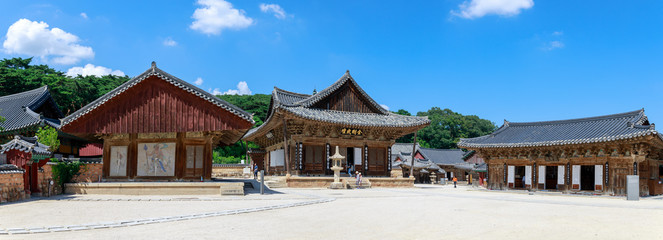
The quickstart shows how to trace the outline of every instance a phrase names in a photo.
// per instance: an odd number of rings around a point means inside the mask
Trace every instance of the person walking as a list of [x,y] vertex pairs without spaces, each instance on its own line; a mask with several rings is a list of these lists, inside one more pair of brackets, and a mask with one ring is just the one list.
[[254,179],[257,179],[258,171],[258,165],[254,163],[254,170],[253,168],[254,172]]
[[452,180],[454,184],[454,188],[458,187],[457,186],[457,178],[454,176]]
[[357,188],[360,188],[361,186],[362,176],[360,172],[358,171],[356,171],[356,184]]

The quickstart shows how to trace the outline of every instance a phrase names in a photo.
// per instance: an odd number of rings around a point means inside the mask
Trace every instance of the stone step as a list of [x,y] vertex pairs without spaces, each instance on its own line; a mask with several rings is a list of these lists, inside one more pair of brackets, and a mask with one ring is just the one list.
[[363,178],[361,184],[359,185],[356,184],[356,179],[352,178],[350,179],[343,179],[343,180],[348,187],[352,189],[355,189],[359,187],[362,188],[371,188],[371,184],[369,180],[365,178]]

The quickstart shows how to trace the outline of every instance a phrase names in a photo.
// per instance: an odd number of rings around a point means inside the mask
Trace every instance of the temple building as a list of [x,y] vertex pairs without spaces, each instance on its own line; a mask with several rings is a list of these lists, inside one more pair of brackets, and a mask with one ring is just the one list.
[[514,123],[505,120],[504,125],[490,135],[460,140],[459,147],[477,151],[488,165],[488,189],[533,189],[572,192],[584,191],[605,194],[624,195],[626,191],[626,175],[639,175],[640,196],[662,194],[663,186],[660,182],[663,172],[663,136],[655,130],[654,124],[650,123],[643,110],[610,115],[577,119],[554,121]]
[[[14,139],[14,135],[34,136],[40,127],[51,127],[56,129],[60,129],[60,119],[64,117],[59,107],[54,100],[47,86],[31,90],[0,97],[0,116],[4,117],[5,121],[0,123],[0,144]],[[59,149],[51,149],[56,157],[77,157],[79,153],[79,148],[88,143],[83,139],[58,131],[58,138],[60,141],[60,145]],[[4,163],[5,155],[0,154],[0,164]]]
[[347,71],[340,79],[325,89],[311,95],[286,91],[275,87],[272,93],[268,116],[263,125],[248,132],[243,139],[257,143],[262,148],[249,151],[253,161],[259,164],[271,174],[280,173],[299,175],[312,175],[319,176],[332,174],[330,157],[335,146],[340,146],[340,154],[346,157],[343,163],[343,172],[352,171],[359,171],[365,176],[389,176],[391,168],[390,160],[391,148],[397,138],[416,131],[431,123],[426,117],[405,116],[392,113],[382,107],[369,96],[357,83]]
[[220,99],[213,95],[163,71],[153,62],[151,68],[85,106],[62,120],[62,131],[84,138],[103,141],[103,179],[108,180],[178,180],[210,180],[212,171],[212,151],[215,146],[232,144],[239,140],[253,125],[252,115],[233,105]]

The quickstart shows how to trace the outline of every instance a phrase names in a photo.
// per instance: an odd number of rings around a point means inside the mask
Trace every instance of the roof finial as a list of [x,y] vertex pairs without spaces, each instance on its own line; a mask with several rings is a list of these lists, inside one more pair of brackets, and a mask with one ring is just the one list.
[[153,61],[151,63],[151,68],[156,68],[156,63],[157,62]]
[[347,71],[345,72],[349,74],[349,70],[345,70]]

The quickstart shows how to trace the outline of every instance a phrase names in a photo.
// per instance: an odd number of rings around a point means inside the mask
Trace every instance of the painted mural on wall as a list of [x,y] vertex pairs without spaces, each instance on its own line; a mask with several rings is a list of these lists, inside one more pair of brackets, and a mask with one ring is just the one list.
[[138,143],[137,170],[137,176],[174,176],[175,161],[176,143]]
[[110,155],[111,153],[110,162],[110,176],[126,176],[127,156],[128,146],[111,146]]

